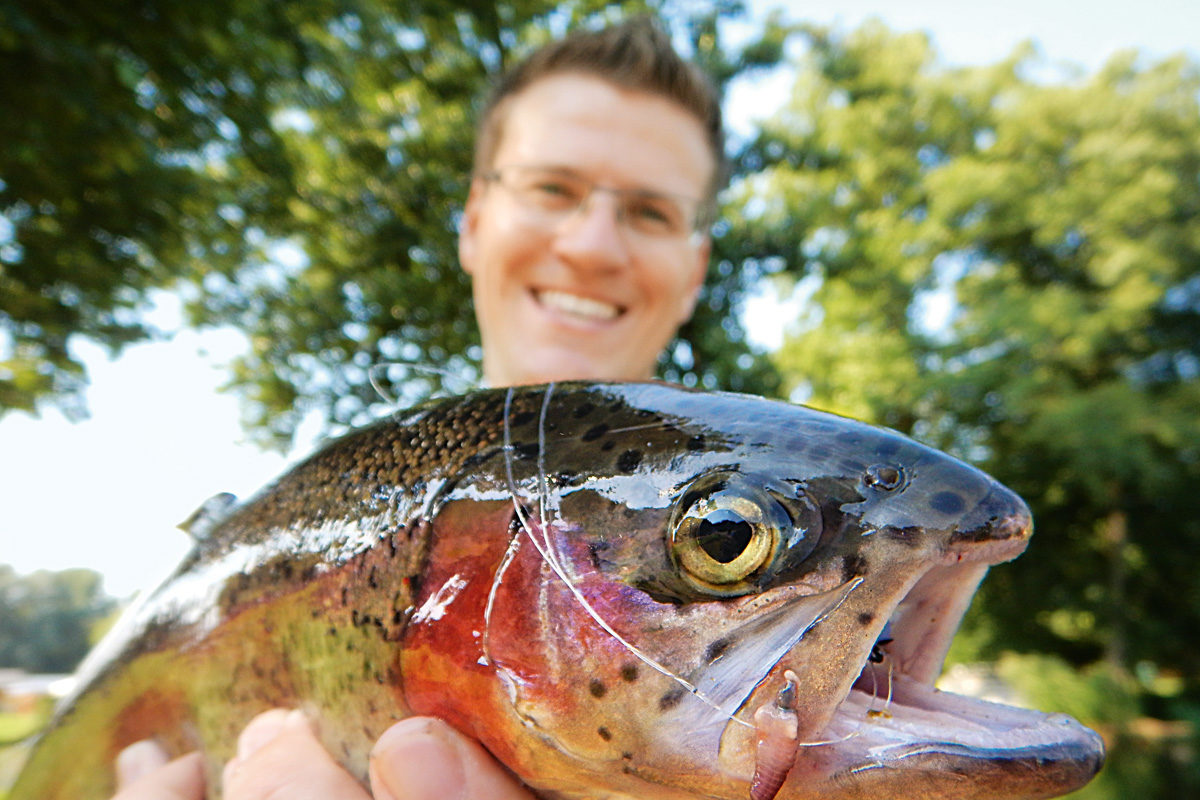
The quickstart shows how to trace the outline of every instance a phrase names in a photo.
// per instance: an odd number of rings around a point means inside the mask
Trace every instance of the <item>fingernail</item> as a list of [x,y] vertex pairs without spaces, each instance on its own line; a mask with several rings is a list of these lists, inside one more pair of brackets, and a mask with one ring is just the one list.
[[119,786],[127,786],[147,774],[159,768],[168,763],[169,758],[165,751],[156,743],[150,740],[143,740],[130,745],[121,751],[117,757],[115,767]]
[[383,734],[372,751],[370,761],[372,784],[376,789],[375,800],[457,800],[465,793],[465,778],[463,762],[457,747],[444,736],[439,723],[415,718],[402,721],[393,726]]
[[296,710],[274,709],[258,715],[250,722],[238,738],[236,759],[243,760],[271,742],[286,730],[293,729],[299,726],[307,727],[307,722],[302,712]]

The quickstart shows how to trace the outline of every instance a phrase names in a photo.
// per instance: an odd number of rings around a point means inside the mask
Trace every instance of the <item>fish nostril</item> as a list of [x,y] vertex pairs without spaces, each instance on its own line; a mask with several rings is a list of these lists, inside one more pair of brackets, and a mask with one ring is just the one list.
[[867,468],[863,478],[865,485],[886,492],[896,491],[904,486],[906,482],[906,476],[904,470],[900,467],[883,464],[876,464]]

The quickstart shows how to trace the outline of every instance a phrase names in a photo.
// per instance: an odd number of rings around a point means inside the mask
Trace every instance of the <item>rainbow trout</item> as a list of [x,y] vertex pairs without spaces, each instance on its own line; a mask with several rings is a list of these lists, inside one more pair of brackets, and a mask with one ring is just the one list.
[[544,797],[800,798],[1048,798],[1073,790],[1090,780],[1104,757],[1100,738],[1071,719],[956,696],[933,689],[952,634],[988,566],[1018,556],[1032,531],[1029,510],[1017,496],[977,470],[892,432],[797,406],[739,395],[700,393],[660,384],[579,384],[482,391],[407,411],[335,440],[245,503],[209,513],[191,525],[196,545],[172,576],[138,602],[84,664],[79,691],[66,701],[31,756],[10,800],[108,798],[115,754],[134,740],[154,736],[176,755],[200,747],[208,759],[211,796],[219,795],[220,768],[248,719],[271,706],[301,707],[314,722],[324,743],[351,773],[365,780],[369,748],[388,725],[409,714],[437,715],[479,740],[511,771]]

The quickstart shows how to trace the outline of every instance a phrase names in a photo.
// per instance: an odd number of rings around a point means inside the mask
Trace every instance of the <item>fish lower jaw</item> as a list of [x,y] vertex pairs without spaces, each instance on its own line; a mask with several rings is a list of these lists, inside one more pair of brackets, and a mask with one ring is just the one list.
[[1084,728],[1067,715],[1041,712],[978,699],[943,691],[903,675],[891,676],[889,696],[878,694],[889,686],[886,674],[875,680],[869,673],[886,673],[879,664],[868,666],[829,724],[831,734],[844,726],[850,729],[841,734],[871,740],[873,748],[924,743],[947,744],[990,751],[1061,745],[1074,736],[1095,737],[1094,733]]
[[[980,781],[1003,781],[1010,772],[1013,782],[1027,780],[1031,770],[1017,768],[1035,763],[1044,794],[1026,795],[1014,784],[1012,796],[1056,796],[1083,785],[1097,772],[1103,761],[1104,745],[1100,737],[1065,714],[1044,713],[949,693],[904,675],[888,675],[884,665],[869,664],[845,700],[840,705],[820,738],[833,744],[817,748],[826,773],[856,774],[879,769],[878,780],[902,780],[901,775],[914,771],[953,771],[961,782],[959,797],[975,797],[968,789],[973,777]],[[802,747],[798,761],[804,762],[806,748]]]

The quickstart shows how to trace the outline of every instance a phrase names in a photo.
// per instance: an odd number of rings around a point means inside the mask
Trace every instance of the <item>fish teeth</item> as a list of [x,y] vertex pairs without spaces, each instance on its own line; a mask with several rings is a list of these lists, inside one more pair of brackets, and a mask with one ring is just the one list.
[[576,316],[607,321],[616,318],[620,312],[620,308],[612,304],[561,291],[551,290],[544,290],[537,293],[538,300],[547,307]]

